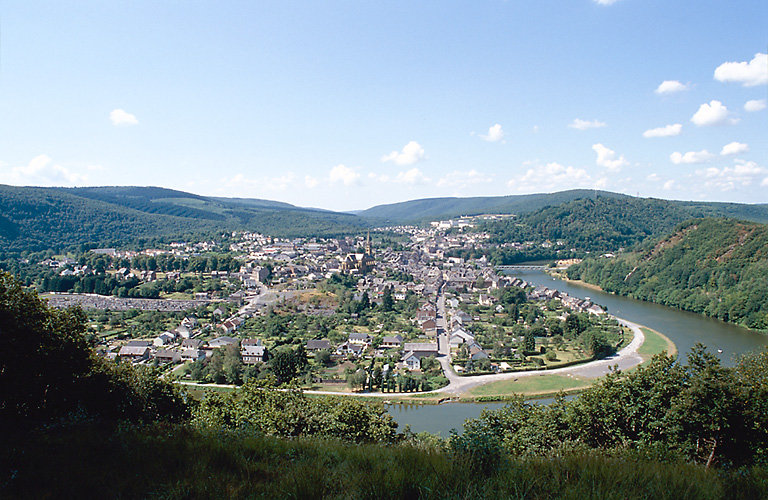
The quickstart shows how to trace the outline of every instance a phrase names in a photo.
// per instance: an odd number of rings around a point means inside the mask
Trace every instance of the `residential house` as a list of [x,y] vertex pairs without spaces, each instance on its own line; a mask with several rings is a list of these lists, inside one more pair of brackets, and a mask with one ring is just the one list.
[[308,351],[331,350],[331,345],[328,339],[323,339],[321,340],[311,340],[307,341],[306,348],[307,352]]
[[463,343],[467,343],[474,342],[474,336],[470,333],[460,328],[458,328],[450,333],[449,341],[451,348],[457,347]]
[[122,359],[129,359],[136,362],[148,359],[150,354],[150,348],[147,346],[134,346],[126,345],[120,348],[118,353],[118,357]]
[[421,328],[425,335],[430,336],[437,336],[437,325],[435,320],[431,319],[421,323]]
[[369,346],[372,342],[372,338],[369,334],[365,333],[358,333],[354,332],[349,334],[348,339],[348,343],[355,344],[363,346]]
[[182,361],[198,361],[204,359],[206,356],[205,351],[197,348],[190,348],[182,351],[181,356]]
[[181,355],[178,351],[172,350],[166,350],[158,350],[155,355],[155,359],[160,363],[177,363],[181,361]]
[[402,344],[402,336],[398,334],[394,336],[385,336],[382,341],[381,347],[385,349],[394,348],[400,348]]
[[268,353],[266,347],[262,345],[260,339],[257,344],[249,341],[257,339],[245,339],[241,345],[241,354],[243,362],[245,365],[260,363],[266,361]]
[[238,341],[237,339],[229,336],[223,336],[214,339],[208,342],[208,346],[211,348],[218,348],[225,347],[229,345],[237,345]]

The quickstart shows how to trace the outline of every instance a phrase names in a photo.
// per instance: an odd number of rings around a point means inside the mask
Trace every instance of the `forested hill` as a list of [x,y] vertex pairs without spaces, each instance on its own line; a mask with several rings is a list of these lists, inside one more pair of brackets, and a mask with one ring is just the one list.
[[456,217],[464,215],[497,214],[519,214],[526,213],[549,206],[556,205],[582,198],[598,196],[610,198],[629,198],[625,195],[611,192],[578,189],[552,193],[547,193],[505,196],[460,198],[456,197],[440,198],[429,198],[376,206],[356,213],[362,217],[390,224],[415,223]]
[[[598,209],[608,202],[607,209],[620,208],[624,210],[653,210],[653,216],[660,216],[662,225],[670,230],[678,223],[693,217],[723,216],[768,223],[768,205],[711,202],[677,201],[633,197],[623,194],[594,190],[576,189],[561,192],[491,197],[447,198],[429,198],[378,206],[355,213],[377,225],[415,223],[482,214],[514,214],[520,216],[536,213],[540,219],[562,216],[570,210],[578,210],[579,204],[571,205],[580,200],[591,199],[601,203]],[[623,230],[633,230],[635,223],[619,224]],[[639,223],[639,230],[657,223]],[[625,219],[634,215],[625,213],[621,216]],[[575,213],[573,217],[581,217],[584,213]],[[676,221],[667,227],[668,220]],[[562,207],[547,211],[550,207]],[[606,228],[603,220],[600,228]],[[537,223],[534,217],[530,223]],[[625,207],[622,202],[630,203]]]
[[568,269],[568,276],[601,286],[606,291],[679,308],[733,322],[755,329],[768,330],[768,225],[725,219],[700,219],[682,224],[669,236],[659,240],[645,250],[622,255],[616,258],[590,258]]
[[561,240],[566,248],[576,248],[580,250],[604,252],[627,248],[651,238],[666,235],[682,222],[695,218],[733,216],[763,222],[768,221],[768,207],[764,205],[749,205],[720,203],[686,202],[627,197],[621,198],[599,196],[580,199],[554,206],[547,207],[515,218],[489,221],[481,225],[477,230],[491,232],[493,243],[500,243],[512,241],[556,242]]
[[140,240],[178,238],[194,234],[212,234],[232,230],[249,230],[277,236],[331,235],[358,232],[366,225],[365,221],[353,215],[300,208],[287,204],[262,200],[252,200],[209,198],[179,191],[150,187],[54,188],[16,187],[0,185],[0,248],[7,251],[62,249],[75,245],[90,244],[101,246],[121,246]]

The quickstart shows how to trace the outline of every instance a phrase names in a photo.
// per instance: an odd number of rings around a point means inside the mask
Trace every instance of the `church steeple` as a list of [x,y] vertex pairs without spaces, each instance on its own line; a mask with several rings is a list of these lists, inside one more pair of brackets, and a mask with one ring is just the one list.
[[370,230],[368,230],[367,234],[365,250],[366,253],[372,256],[373,255],[373,251],[371,243],[370,234]]

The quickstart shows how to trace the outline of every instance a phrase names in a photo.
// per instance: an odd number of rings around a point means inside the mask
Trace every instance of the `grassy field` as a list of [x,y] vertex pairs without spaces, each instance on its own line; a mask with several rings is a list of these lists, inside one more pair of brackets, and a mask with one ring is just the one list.
[[562,390],[565,391],[587,388],[592,384],[592,380],[575,377],[570,377],[563,375],[546,374],[542,375],[526,376],[511,380],[506,380],[494,382],[476,387],[469,391],[468,395],[472,397],[493,396],[501,396],[517,394],[528,395],[536,395],[556,393]]
[[677,349],[674,343],[667,337],[656,331],[646,327],[640,327],[645,337],[645,340],[638,350],[639,353],[645,362],[648,362],[653,356],[666,350],[668,354],[674,355],[677,354]]

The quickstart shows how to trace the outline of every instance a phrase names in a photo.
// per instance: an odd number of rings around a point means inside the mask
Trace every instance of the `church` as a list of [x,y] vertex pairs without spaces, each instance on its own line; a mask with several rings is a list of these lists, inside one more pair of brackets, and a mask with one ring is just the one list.
[[370,239],[370,234],[369,232],[366,240],[365,251],[362,253],[351,253],[347,254],[344,260],[341,264],[341,271],[345,273],[364,274],[368,273],[373,269],[374,263],[373,251]]

